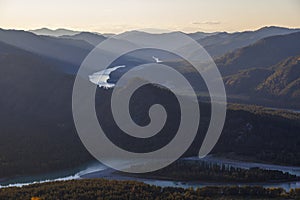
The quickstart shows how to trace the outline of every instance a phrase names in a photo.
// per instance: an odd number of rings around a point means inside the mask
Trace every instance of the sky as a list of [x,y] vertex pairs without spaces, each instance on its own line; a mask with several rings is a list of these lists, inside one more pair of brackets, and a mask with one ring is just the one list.
[[91,31],[103,33],[118,33],[130,30],[137,30],[150,28],[177,31],[191,32],[202,31],[206,32],[223,31],[231,32],[257,29],[266,26],[280,26],[298,28],[300,27],[300,0],[87,0],[83,1],[77,0],[0,0],[0,28],[9,29],[18,29],[27,30],[45,27],[53,29],[60,28],[64,28],[82,31]]

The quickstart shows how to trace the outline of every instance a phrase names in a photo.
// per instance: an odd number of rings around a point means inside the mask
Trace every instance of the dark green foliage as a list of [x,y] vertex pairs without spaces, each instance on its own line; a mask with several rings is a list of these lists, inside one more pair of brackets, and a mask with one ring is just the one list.
[[280,107],[292,107],[299,108],[300,104],[300,62],[300,56],[289,57],[280,62],[275,65],[264,68],[254,68],[243,70],[231,75],[224,77],[224,82],[226,86],[227,92],[229,96],[236,95],[246,96],[250,99],[244,99],[245,102],[259,103],[263,103]]
[[298,98],[300,97],[294,94],[300,91],[297,90],[300,90],[299,84],[300,80],[300,56],[294,56],[296,57],[291,57],[287,59],[272,67],[274,69],[274,73],[270,76],[266,78],[264,82],[263,82],[257,86],[257,91],[265,94],[265,96],[269,95],[278,96],[283,96],[291,98]]
[[184,199],[191,200],[214,199],[293,199],[299,199],[300,192],[299,189],[293,190],[286,192],[282,189],[278,188],[271,189],[267,189],[260,187],[240,187],[236,186],[230,187],[208,187],[195,189],[187,189],[167,187],[163,188],[155,186],[151,186],[143,183],[132,181],[113,181],[101,179],[94,179],[90,180],[79,180],[36,184],[19,188],[15,187],[11,188],[0,189],[0,200],[21,199],[29,199],[33,197],[38,197],[44,200],[53,200],[51,199],[68,200],[72,199],[77,200],[120,200],[124,199],[131,200],[138,200],[142,199],[153,200],[164,200],[168,199],[171,200]]
[[269,67],[276,64],[286,58],[299,55],[300,49],[300,32],[290,34],[286,35],[274,36],[265,38],[260,40],[253,44],[226,54],[220,58],[215,61],[220,70],[223,76],[232,74],[236,73],[240,70],[263,67]]
[[299,118],[300,114],[284,111],[267,109],[257,106],[235,105],[229,105],[226,122],[221,136],[213,151],[215,153],[227,154],[231,152],[238,156],[232,158],[254,160],[259,162],[263,161],[277,164],[290,165],[300,165],[300,153],[298,149],[300,149],[300,136],[299,134],[300,122]]
[[229,99],[229,101],[239,103],[245,103],[269,106],[273,107],[300,108],[300,78],[299,64],[300,46],[300,32],[296,32],[288,35],[280,35],[264,38],[251,45],[229,52],[218,58],[215,61],[223,77]]
[[141,175],[141,177],[148,177],[158,179],[178,180],[185,181],[202,181],[225,182],[262,182],[285,181],[293,181],[300,180],[300,177],[279,171],[275,170],[267,170],[256,168],[245,169],[232,167],[227,165],[223,165],[214,163],[210,163],[203,161],[184,160],[180,160],[167,167],[157,171]]
[[63,64],[45,58],[0,42],[0,89],[1,93],[0,104],[1,109],[0,116],[1,125],[0,130],[0,178],[4,177],[17,176],[27,174],[38,174],[57,170],[73,168],[91,159],[91,157],[82,145],[76,133],[72,118],[71,107],[71,98],[73,81],[73,77],[57,70],[58,66]]

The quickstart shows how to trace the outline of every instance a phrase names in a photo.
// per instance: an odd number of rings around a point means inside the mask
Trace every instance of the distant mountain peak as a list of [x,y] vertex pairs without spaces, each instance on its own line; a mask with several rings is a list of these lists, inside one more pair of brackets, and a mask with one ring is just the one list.
[[97,33],[87,32],[82,32],[78,33],[74,35],[64,35],[59,37],[62,38],[66,38],[76,40],[81,40],[85,41],[94,46],[98,45],[98,44],[106,39],[106,37],[102,35]]
[[65,35],[74,35],[79,33],[82,31],[76,31],[63,28],[54,29],[50,29],[45,27],[42,28],[31,30],[28,31],[31,32],[37,35],[42,35],[53,36],[57,37]]

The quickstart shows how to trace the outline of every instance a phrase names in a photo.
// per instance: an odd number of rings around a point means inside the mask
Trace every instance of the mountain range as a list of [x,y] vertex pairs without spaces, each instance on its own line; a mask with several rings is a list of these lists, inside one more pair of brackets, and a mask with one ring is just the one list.
[[[250,31],[231,33],[221,32],[209,33],[199,32],[187,34],[203,45],[206,50],[215,58],[215,61],[223,77],[229,99],[229,101],[240,103],[249,103],[282,107],[279,102],[283,99],[288,100],[290,107],[298,108],[300,102],[297,88],[298,82],[296,78],[291,76],[297,76],[297,73],[285,73],[285,75],[280,77],[280,86],[277,82],[279,71],[285,71],[290,68],[282,64],[290,59],[295,63],[300,53],[300,33],[299,29],[292,29],[272,26],[262,28],[254,31]],[[20,30],[8,30],[0,29],[0,40],[3,44],[7,44],[43,57],[53,64],[60,72],[71,74],[75,74],[86,55],[97,45],[106,39],[107,37],[99,33],[81,32],[63,29],[52,30],[44,28],[29,32]],[[147,60],[148,53],[152,54],[150,58],[158,53],[149,50],[139,54],[139,58],[129,57],[124,57],[118,65],[133,66]],[[165,61],[172,58],[161,53],[163,56],[157,56]],[[188,76],[193,77],[193,73],[189,73]],[[138,32],[138,34],[147,34],[149,33]],[[150,37],[156,37],[153,33]],[[112,80],[117,79],[113,75]],[[31,32],[39,33],[38,35]],[[296,65],[292,69],[297,68]]]
[[[210,33],[199,32],[187,34],[203,44],[206,51],[218,51],[222,49],[227,51],[220,56],[216,57],[215,61],[223,77],[228,97],[229,102],[258,104],[276,107],[287,107],[300,108],[298,89],[298,82],[297,64],[300,53],[300,33],[299,29],[291,29],[279,27],[264,27],[255,31],[249,31],[233,33],[218,32]],[[52,37],[54,36],[37,35],[30,32],[18,30],[8,30],[0,29],[0,42],[4,45],[9,45],[10,49],[14,47],[25,52],[24,59],[30,51],[32,57],[37,56],[46,63],[64,74],[75,74],[86,55],[98,44],[107,38],[99,33],[83,32],[78,32],[64,29],[53,30],[49,32],[61,33],[63,31],[64,35]],[[139,58],[127,56],[122,58],[117,65],[134,66],[150,59],[158,53],[158,57],[164,61],[172,58],[164,53],[147,50],[141,53],[137,54]],[[36,31],[47,34],[47,29],[41,29]],[[193,80],[194,74],[193,73],[185,73]],[[290,104],[280,105],[283,99]],[[180,69],[181,62],[175,64]],[[112,80],[116,80],[116,76],[112,76]],[[114,74],[120,74],[117,70]],[[167,63],[172,65],[173,61]],[[244,47],[239,46],[250,44]],[[147,54],[151,54],[150,58]]]
[[287,102],[290,107],[299,107],[300,98],[299,93],[299,80],[300,76],[299,69],[300,47],[300,32],[296,32],[288,35],[273,36],[259,40],[253,44],[243,48],[238,49],[232,52],[228,53],[216,60],[216,62],[224,78],[224,81],[228,94],[242,95],[250,98],[247,103],[263,103],[265,105],[269,104],[271,106],[284,106]]
[[[0,29],[0,89],[1,93],[0,104],[0,118],[1,122],[0,131],[0,178],[12,175],[19,175],[31,173],[41,173],[61,169],[68,169],[93,159],[82,145],[76,133],[72,115],[72,89],[76,72],[84,58],[97,44],[105,39],[105,35],[83,32],[60,36],[44,36],[25,31]],[[300,109],[300,64],[300,33],[293,29],[267,27],[262,29],[248,33],[216,33],[204,35],[200,33],[192,35],[201,41],[210,40],[214,37],[218,38],[225,34],[227,39],[231,38],[230,50],[214,59],[223,77],[230,104],[234,102],[262,105]],[[261,161],[300,165],[299,154],[299,115],[293,112],[269,111],[259,107],[234,105],[229,107],[224,131],[213,153],[232,152],[240,155],[253,157]],[[136,114],[132,117],[143,125],[148,122],[147,110],[150,104],[155,102],[166,104],[168,111],[175,114],[170,117],[168,124],[164,130],[168,134],[159,141],[168,142],[172,137],[169,133],[175,128],[172,124],[177,124],[176,111],[178,105],[170,100],[174,97],[167,90],[151,85],[147,85],[150,94],[145,94],[142,90],[137,93],[132,108]],[[121,146],[129,143],[129,138],[122,138],[117,128],[112,128],[114,124],[110,119],[108,99],[112,91],[98,88],[96,96],[96,110],[100,113],[106,113],[106,118],[102,119],[103,123],[107,123],[106,128],[114,131],[115,135],[110,136]],[[200,111],[207,116],[200,116],[204,123],[199,131],[200,135],[193,147],[189,151],[188,155],[194,154],[201,143],[202,135],[209,119],[210,108],[209,104],[203,103]],[[119,64],[130,65],[141,63],[144,59],[138,60],[129,57],[124,57]],[[131,141],[129,148],[136,148],[144,145],[139,141]],[[212,44],[204,48],[217,51],[220,44],[216,42],[214,49]],[[249,39],[248,44],[240,42],[246,35]],[[148,148],[158,148],[160,144],[152,147],[150,142]],[[287,152],[289,156],[288,160],[284,156]],[[114,71],[117,75],[121,69]]]
[[29,32],[31,32],[37,35],[53,36],[56,37],[68,35],[74,35],[80,33],[80,31],[77,31],[61,28],[53,30],[48,28],[41,28],[39,29],[29,30]]
[[54,60],[64,62],[68,65],[63,66],[71,68],[75,66],[79,66],[88,53],[92,50],[94,46],[85,41],[81,40],[77,40],[62,38],[52,37],[48,36],[36,35],[30,32],[15,30],[8,30],[0,29],[0,41],[2,42],[25,50]]
[[283,35],[292,33],[300,31],[300,29],[291,29],[287,28],[270,26],[271,27],[264,27],[260,29],[253,31],[238,32],[232,33],[223,32],[211,35],[197,40],[208,52],[212,57],[216,58],[236,49],[250,45],[259,40],[268,37],[276,35]]

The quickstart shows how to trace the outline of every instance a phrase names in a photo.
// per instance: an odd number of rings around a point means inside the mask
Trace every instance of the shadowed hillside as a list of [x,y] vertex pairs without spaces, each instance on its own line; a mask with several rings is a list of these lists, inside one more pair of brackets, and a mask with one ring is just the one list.
[[[1,71],[0,75],[1,105],[0,119],[2,123],[0,127],[0,150],[1,154],[0,177],[5,177],[29,174],[44,173],[61,169],[72,168],[92,160],[78,138],[73,122],[71,105],[72,88],[75,75],[63,73],[59,66],[64,66],[65,62],[20,49],[8,44],[0,42],[0,65]],[[226,154],[231,153],[248,157],[254,160],[290,165],[300,165],[299,146],[299,114],[287,112],[261,110],[261,107],[246,106],[242,107],[235,105],[229,107],[224,129],[221,137],[213,152]],[[149,84],[137,91],[131,101],[130,106],[133,118],[139,124],[146,125],[149,121],[148,112],[149,106],[158,103],[165,105],[168,112],[170,114],[166,125],[157,136],[157,140],[147,141],[132,140],[132,138],[126,136],[116,127],[110,111],[110,97],[112,90],[97,89],[96,102],[97,113],[105,113],[104,118],[98,119],[108,131],[108,136],[121,146],[138,152],[156,149],[167,143],[171,140],[177,128],[174,124],[178,124],[178,104],[171,92],[163,88]],[[210,104],[201,103],[201,119],[197,137],[192,145],[185,155],[197,155],[210,118]],[[297,67],[293,67],[296,61],[285,61],[281,65],[270,67],[270,73],[279,69],[277,77],[289,77],[294,74]],[[290,83],[286,82],[282,91],[286,91]],[[281,72],[280,68],[287,68],[289,72]],[[291,76],[288,80],[292,83],[295,77]],[[31,37],[39,37],[32,34]],[[275,86],[281,88],[283,85]]]
[[264,39],[260,40],[252,45],[242,48],[227,54],[216,60],[216,64],[217,64],[223,76],[233,74],[245,69],[261,67],[269,67],[276,64],[282,60],[287,58],[291,56],[295,56],[299,55],[300,49],[300,32],[287,35],[269,37]]
[[[264,27],[260,29],[253,31],[238,32],[232,33],[223,32],[207,36],[197,40],[208,52],[210,55],[216,58],[236,49],[244,47],[252,44],[263,38],[278,35],[282,35],[289,34],[295,32],[299,32],[300,30],[300,29],[291,29],[279,27],[272,26],[270,27]],[[194,37],[194,35],[191,36]]]

